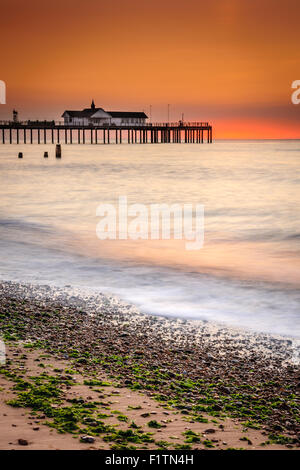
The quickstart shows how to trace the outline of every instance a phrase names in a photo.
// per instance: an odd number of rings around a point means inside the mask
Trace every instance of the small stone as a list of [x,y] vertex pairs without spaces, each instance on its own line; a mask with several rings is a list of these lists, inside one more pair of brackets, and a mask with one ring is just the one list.
[[81,436],[80,441],[86,443],[94,443],[95,441],[94,437],[90,436],[86,435],[88,436]]
[[215,429],[211,428],[207,429],[204,431],[204,432],[208,434],[211,434],[216,432]]
[[220,389],[221,392],[225,394],[229,394],[231,393],[229,389],[227,387],[223,386],[221,386]]
[[221,411],[222,409],[222,407],[220,405],[216,404],[214,405],[213,405],[212,409],[215,411]]
[[28,445],[28,441],[24,439],[18,439],[18,444],[23,446],[27,446]]

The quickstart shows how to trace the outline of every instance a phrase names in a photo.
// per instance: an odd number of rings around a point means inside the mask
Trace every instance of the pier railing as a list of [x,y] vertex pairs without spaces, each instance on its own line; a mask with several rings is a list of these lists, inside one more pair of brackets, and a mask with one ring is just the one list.
[[16,122],[8,120],[0,120],[0,126],[18,127],[19,126],[23,127],[24,126],[37,128],[38,127],[44,128],[45,127],[49,128],[54,127],[60,126],[77,127],[83,128],[110,127],[110,128],[121,127],[164,127],[207,127],[210,125],[209,122],[194,121],[194,122],[185,121],[167,122],[157,122],[135,123],[122,123],[118,124],[110,123],[111,124],[105,123],[90,123],[86,125],[74,122],[75,123],[65,123],[64,121],[46,120],[39,120],[31,121],[33,120],[18,121]]

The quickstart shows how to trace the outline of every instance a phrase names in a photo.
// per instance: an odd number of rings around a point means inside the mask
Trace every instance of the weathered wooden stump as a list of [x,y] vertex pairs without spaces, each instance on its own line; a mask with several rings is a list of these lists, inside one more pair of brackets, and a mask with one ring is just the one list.
[[62,145],[58,144],[56,146],[56,158],[61,158],[61,146]]

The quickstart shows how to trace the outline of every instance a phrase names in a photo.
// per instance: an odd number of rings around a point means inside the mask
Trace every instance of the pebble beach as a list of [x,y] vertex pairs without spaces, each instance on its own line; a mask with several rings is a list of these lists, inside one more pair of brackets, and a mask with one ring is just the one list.
[[[94,377],[103,373],[115,378],[119,386],[142,394],[155,402],[166,410],[172,410],[190,423],[201,423],[208,416],[220,424],[225,419],[235,420],[247,429],[255,429],[265,437],[264,445],[276,445],[293,448],[299,447],[299,393],[300,389],[299,348],[297,340],[235,329],[211,323],[159,317],[142,314],[133,306],[120,301],[115,297],[78,292],[69,286],[55,289],[51,287],[9,282],[2,282],[0,286],[0,330],[7,345],[18,344],[21,348],[27,345],[27,351],[40,349],[56,360],[68,361],[71,368]],[[13,367],[13,362],[3,367]]]

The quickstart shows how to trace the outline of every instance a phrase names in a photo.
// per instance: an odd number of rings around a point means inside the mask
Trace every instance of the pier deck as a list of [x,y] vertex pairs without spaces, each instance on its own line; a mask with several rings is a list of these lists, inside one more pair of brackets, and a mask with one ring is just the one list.
[[126,125],[122,126],[106,125],[98,126],[66,125],[62,122],[46,121],[28,121],[22,122],[0,121],[0,142],[3,144],[34,144],[32,143],[45,144],[50,143],[55,144],[59,143],[72,144],[108,144],[112,143],[121,144],[124,142],[130,144],[139,143],[143,144],[150,143],[212,143],[212,126],[207,122],[199,122],[151,123],[130,126]]

